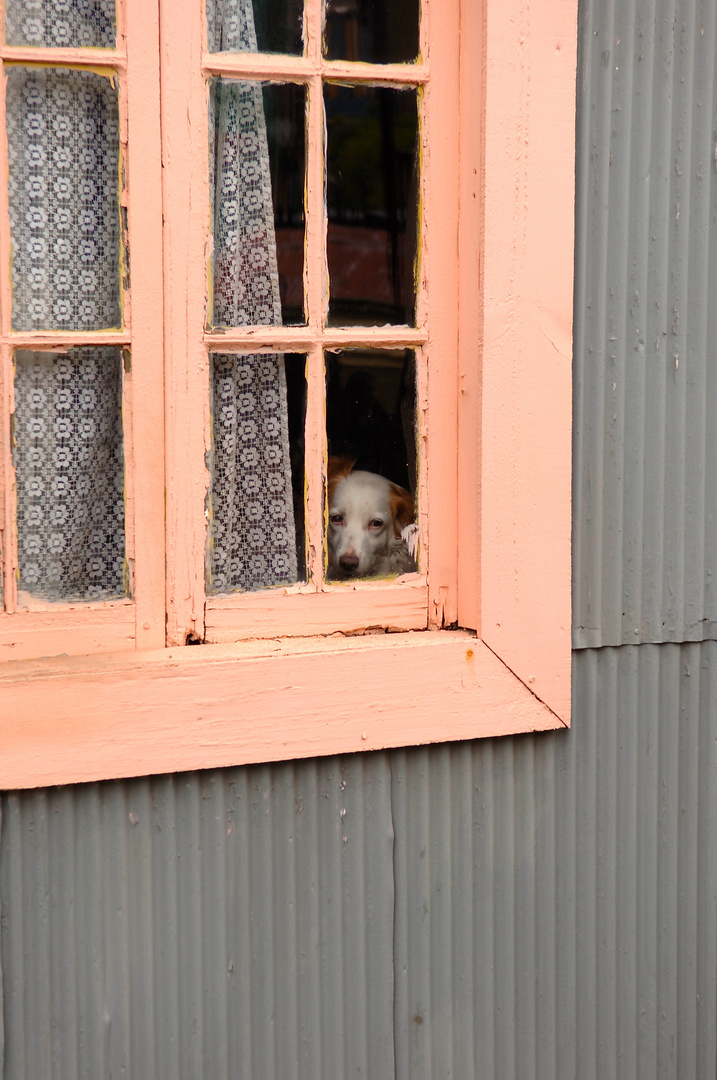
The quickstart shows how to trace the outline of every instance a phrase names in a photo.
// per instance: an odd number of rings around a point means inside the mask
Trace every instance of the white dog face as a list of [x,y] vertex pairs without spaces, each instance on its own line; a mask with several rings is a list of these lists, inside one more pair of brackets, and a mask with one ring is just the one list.
[[336,580],[405,573],[415,570],[416,566],[401,535],[401,529],[413,520],[413,502],[409,493],[385,478],[373,473],[352,470],[351,463],[331,460],[329,466],[328,577]]

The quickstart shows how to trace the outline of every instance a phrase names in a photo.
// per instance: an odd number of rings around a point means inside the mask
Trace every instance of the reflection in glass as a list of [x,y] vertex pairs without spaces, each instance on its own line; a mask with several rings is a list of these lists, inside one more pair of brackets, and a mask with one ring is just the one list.
[[374,63],[401,63],[416,60],[419,48],[419,0],[326,0],[326,22],[324,40],[324,55],[331,60],[360,61]]
[[41,47],[80,47],[115,48],[116,24],[115,0],[56,0],[55,4],[42,3],[37,0],[5,0],[5,27],[7,44]]
[[327,177],[328,255],[330,286],[329,325],[354,325],[413,324],[415,316],[415,259],[418,224],[418,128],[416,89],[357,86],[350,87],[328,84],[324,89],[327,126]]
[[[328,577],[342,579],[409,572],[417,568],[415,505],[417,470],[415,354],[410,350],[352,349],[326,353],[327,389],[327,436],[329,455]],[[348,471],[350,487],[339,488],[337,478]]]
[[213,299],[212,322],[213,326],[287,325],[304,323],[303,282],[304,232],[305,87],[294,84],[271,84],[215,78],[211,84],[214,249],[213,256]]
[[34,597],[49,600],[102,600],[126,595],[124,507],[124,468],[122,415],[122,357],[119,348],[73,348],[63,355],[23,351],[15,352],[15,471],[17,487],[19,587]]
[[303,508],[304,473],[303,447],[306,394],[303,356],[214,354],[211,359],[211,390],[213,439],[207,589],[212,594],[261,589],[294,583],[305,575]]
[[303,0],[207,0],[206,6],[209,52],[261,52],[297,55],[303,53],[302,26]]
[[64,69],[10,67],[7,72],[7,124],[9,167],[9,210],[12,244],[13,330],[94,330],[121,325],[120,290],[119,135],[117,84],[95,72]]

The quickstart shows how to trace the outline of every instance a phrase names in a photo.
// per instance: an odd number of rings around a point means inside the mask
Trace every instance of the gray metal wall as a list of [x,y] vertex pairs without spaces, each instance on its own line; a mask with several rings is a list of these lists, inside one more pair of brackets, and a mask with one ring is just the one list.
[[99,1077],[288,1080],[484,1078],[488,1080],[636,1080],[714,1078],[716,1066],[717,972],[717,643],[584,650],[575,658],[576,720],[574,731],[307,762],[5,796],[0,870],[6,1037],[5,1080],[73,1080]]
[[717,650],[712,576],[715,571],[715,186],[717,7],[713,1],[582,0],[580,15],[576,307],[574,720],[568,732],[2,796],[0,949],[5,1037],[3,1080],[154,1078],[285,1080],[472,1080],[689,1080],[717,1075]]
[[717,5],[711,0],[585,0],[580,5],[581,23],[577,174],[577,239],[575,326],[575,422],[574,643],[576,647],[713,639],[717,636],[717,269]]

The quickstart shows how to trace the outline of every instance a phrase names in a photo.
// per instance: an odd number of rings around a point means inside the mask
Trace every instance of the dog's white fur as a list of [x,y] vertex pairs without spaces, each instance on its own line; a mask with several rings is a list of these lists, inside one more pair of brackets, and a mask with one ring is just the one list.
[[340,459],[330,459],[328,485],[329,507],[328,540],[328,578],[341,580],[374,576],[400,574],[415,571],[417,567],[402,536],[402,530],[411,524],[414,514],[413,500],[407,491],[383,477],[373,473],[353,470],[353,462]]

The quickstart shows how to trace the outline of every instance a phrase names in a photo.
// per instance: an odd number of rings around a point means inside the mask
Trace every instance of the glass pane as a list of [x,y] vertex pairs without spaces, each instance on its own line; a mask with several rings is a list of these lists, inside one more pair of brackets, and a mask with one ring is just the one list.
[[97,600],[123,596],[127,594],[125,562],[124,467],[122,417],[122,352],[115,348],[76,348],[62,355],[23,351],[15,353],[15,462],[18,514],[19,587],[36,598],[51,600]]
[[382,63],[410,62],[417,58],[419,49],[419,0],[326,0],[326,20],[324,40],[324,54],[328,59]]
[[303,52],[302,32],[303,0],[207,0],[206,5],[209,52],[265,52],[297,55]]
[[302,579],[305,574],[303,508],[304,486],[303,446],[306,393],[304,356],[214,354],[211,359],[211,387],[213,440],[207,590],[213,594],[286,585]]
[[216,78],[211,85],[214,249],[212,322],[213,326],[294,325],[305,322],[303,284],[304,228],[305,87],[293,84],[265,84]]
[[93,330],[121,325],[120,281],[119,145],[118,92],[109,79],[91,72],[62,69],[10,67],[7,79],[7,122],[9,165],[9,202],[12,245],[13,330]]
[[330,579],[382,576],[410,572],[417,568],[415,505],[417,470],[415,354],[410,350],[353,349],[327,353],[327,435],[329,454],[329,474],[328,575]]
[[327,124],[328,259],[330,283],[329,325],[353,325],[414,324],[415,313],[415,259],[418,224],[418,124],[416,91],[377,87],[348,87],[329,84],[324,89]]
[[59,47],[95,47],[114,48],[116,41],[116,13],[114,0],[56,0],[52,3],[43,3],[38,0],[6,0],[6,42],[11,45]]

